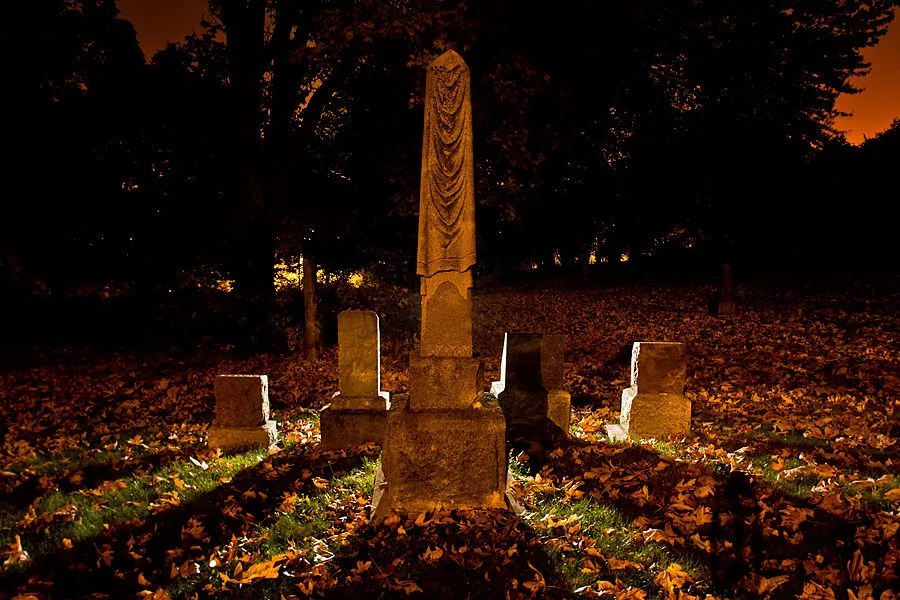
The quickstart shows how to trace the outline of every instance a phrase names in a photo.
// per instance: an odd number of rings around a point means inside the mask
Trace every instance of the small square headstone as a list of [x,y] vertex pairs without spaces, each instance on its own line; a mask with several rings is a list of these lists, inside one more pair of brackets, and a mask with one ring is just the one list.
[[513,434],[533,435],[535,430],[545,430],[548,419],[564,432],[568,431],[570,395],[562,390],[564,376],[565,334],[513,333],[504,333],[504,340],[500,380],[492,383],[491,392],[497,396],[507,422],[507,430]]
[[658,437],[674,435],[684,435],[690,433],[691,403],[683,394],[686,372],[686,344],[673,342],[635,342],[633,346],[632,361],[631,386],[622,391],[620,425],[607,425],[608,435],[618,439],[628,437]]
[[673,342],[635,342],[632,351],[632,361],[631,386],[635,388],[637,393],[659,393],[682,394],[686,375],[686,344]]
[[277,440],[277,423],[269,419],[268,379],[266,375],[217,375],[214,384],[216,403],[216,418],[208,434],[208,442],[211,447],[227,451],[241,450],[256,447],[271,447]]
[[216,425],[226,427],[253,427],[263,424],[269,417],[268,379],[266,375],[218,375],[215,380],[214,389],[216,400]]

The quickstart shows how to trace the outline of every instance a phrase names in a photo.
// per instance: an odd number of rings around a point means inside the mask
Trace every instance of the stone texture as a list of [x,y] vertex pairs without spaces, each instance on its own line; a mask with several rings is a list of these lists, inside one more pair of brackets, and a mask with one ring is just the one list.
[[479,360],[471,358],[439,357],[423,357],[413,354],[410,359],[409,386],[410,395],[409,406],[411,410],[452,409],[470,409],[475,401],[481,399],[483,393],[484,377],[483,364]]
[[562,389],[564,380],[564,367],[566,340],[565,334],[542,334],[541,343],[541,374],[543,385],[547,390],[555,390]]
[[395,511],[408,515],[439,507],[506,508],[507,469],[505,439],[505,420],[498,408],[478,407],[474,402],[483,397],[483,366],[472,357],[472,267],[475,263],[475,210],[469,70],[461,56],[450,50],[430,64],[427,71],[417,261],[422,297],[422,324],[419,353],[410,357],[410,396],[397,403],[388,414],[380,469],[373,500],[375,523]]
[[472,119],[469,70],[464,61],[457,53],[451,50],[446,52],[430,64],[427,69],[418,233],[417,274],[427,279],[440,272],[465,273],[476,263],[475,229],[475,211]]
[[226,427],[252,427],[260,425],[267,421],[269,415],[268,380],[266,375],[218,375],[214,382],[214,390],[216,402],[216,413],[215,422],[217,426]]
[[633,345],[631,386],[622,392],[620,426],[608,426],[607,431],[611,438],[621,438],[623,434],[629,437],[663,437],[690,433],[691,403],[683,394],[686,369],[686,348],[684,344],[668,342],[637,342]]
[[380,333],[378,314],[371,311],[352,310],[341,312],[338,316],[338,350],[339,386],[342,396],[366,398],[380,396]]
[[270,420],[259,427],[222,427],[214,426],[209,429],[208,436],[209,447],[220,449],[224,452],[233,452],[255,448],[266,448],[274,446],[278,440],[277,425],[275,421]]
[[420,350],[422,356],[472,357],[472,326],[471,273],[452,273],[442,272],[427,278],[422,278],[421,290],[422,302],[422,324]]
[[352,449],[368,442],[382,443],[384,439],[384,433],[388,410],[383,408],[365,409],[337,409],[332,405],[324,407],[319,413],[320,417],[321,447],[326,450],[339,449]]
[[623,391],[622,398],[620,424],[627,434],[632,437],[660,437],[674,435],[684,435],[690,433],[691,403],[685,396],[678,394],[652,394],[638,393],[632,388],[627,388]]
[[388,416],[385,434],[386,443],[382,457],[382,472],[377,481],[375,519],[380,520],[395,510],[402,514],[414,514],[437,508],[506,508],[507,467],[505,457],[505,421],[500,411],[487,409],[411,411],[404,401],[398,403]]
[[476,263],[474,175],[472,143],[472,119],[469,70],[462,58],[455,52],[449,50],[431,63],[427,69],[417,257],[417,274],[421,277],[422,323],[420,351],[422,356],[449,356],[472,357],[471,268]]
[[379,320],[377,314],[370,311],[355,310],[341,312],[338,316],[338,354],[340,391],[334,394],[330,405],[320,411],[321,446],[325,449],[350,449],[367,442],[382,443],[386,416],[390,406],[389,393],[380,390],[380,337]]
[[551,390],[548,395],[548,408],[547,415],[551,422],[552,422],[567,435],[569,430],[571,415],[571,397],[569,393],[562,390]]
[[682,394],[686,375],[686,347],[683,343],[669,342],[635,342],[632,351],[632,363],[631,386],[635,388],[638,393],[659,393]]
[[227,451],[243,450],[256,447],[269,447],[277,443],[277,423],[269,419],[268,381],[266,375],[220,375],[215,378],[214,387],[216,402],[216,419],[208,434],[208,444],[212,447]]
[[545,421],[549,420],[565,433],[568,432],[570,396],[562,390],[564,369],[565,336],[561,334],[505,333],[500,380],[492,383],[491,391],[498,399],[506,418],[508,431],[517,430],[524,425],[526,430],[544,431]]
[[378,396],[360,397],[346,397],[340,392],[335,392],[330,403],[330,407],[339,410],[387,410],[389,407],[390,393],[385,391],[380,391]]

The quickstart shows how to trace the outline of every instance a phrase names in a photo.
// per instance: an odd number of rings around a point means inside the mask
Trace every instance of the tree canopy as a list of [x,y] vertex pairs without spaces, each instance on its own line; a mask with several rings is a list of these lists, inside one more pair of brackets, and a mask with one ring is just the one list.
[[[831,162],[842,137],[834,129],[837,95],[856,91],[851,81],[869,68],[861,53],[885,34],[897,1],[702,0],[533,3],[421,0],[376,3],[353,0],[211,0],[201,31],[143,61],[131,24],[120,19],[114,0],[45,0],[11,5],[3,27],[0,59],[13,91],[7,119],[16,151],[4,162],[3,278],[25,278],[57,293],[79,283],[115,280],[148,293],[177,286],[180,273],[201,268],[218,272],[251,298],[270,297],[275,257],[305,254],[332,269],[368,266],[398,279],[410,278],[417,200],[424,64],[449,47],[466,57],[472,71],[480,254],[483,269],[652,257],[692,248],[773,258],[828,244],[810,228],[837,227],[845,218],[855,185],[875,169],[861,160],[848,174],[841,202],[829,202],[819,165]],[[889,131],[860,149],[866,155],[897,156]]]

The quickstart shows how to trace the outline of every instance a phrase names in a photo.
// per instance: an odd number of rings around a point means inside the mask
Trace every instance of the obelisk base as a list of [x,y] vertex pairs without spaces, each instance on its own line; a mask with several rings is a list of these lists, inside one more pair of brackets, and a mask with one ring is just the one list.
[[373,520],[377,523],[395,511],[402,515],[411,515],[439,508],[507,508],[505,493],[507,485],[507,473],[504,417],[500,411],[492,408],[475,408],[452,410],[410,410],[405,397],[399,397],[387,418],[381,469],[378,473],[373,501],[375,506]]

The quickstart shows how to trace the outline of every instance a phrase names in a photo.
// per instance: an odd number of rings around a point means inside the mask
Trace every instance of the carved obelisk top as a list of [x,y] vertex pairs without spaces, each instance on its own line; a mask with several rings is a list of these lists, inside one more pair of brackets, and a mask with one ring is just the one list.
[[428,278],[441,271],[465,272],[475,264],[475,215],[472,122],[469,69],[464,61],[455,51],[449,50],[431,63],[427,70],[418,239],[417,274]]
[[421,279],[422,313],[421,356],[472,357],[472,307],[471,298],[472,276],[471,268],[475,262],[475,213],[471,101],[469,70],[462,58],[452,50],[446,52],[430,64],[427,70],[417,258],[417,272]]

